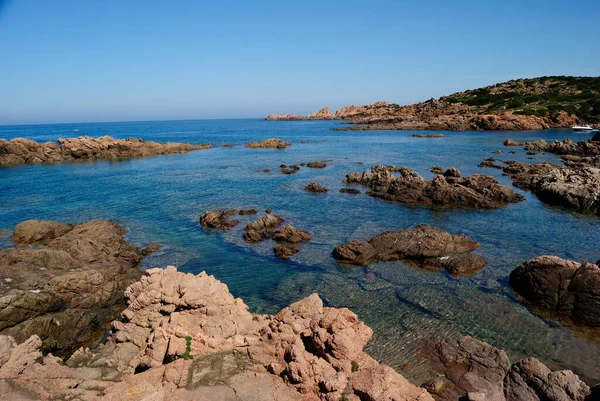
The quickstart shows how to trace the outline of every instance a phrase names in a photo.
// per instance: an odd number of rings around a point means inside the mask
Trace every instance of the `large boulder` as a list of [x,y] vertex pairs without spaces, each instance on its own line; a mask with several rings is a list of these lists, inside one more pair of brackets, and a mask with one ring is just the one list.
[[444,269],[457,276],[474,273],[484,267],[485,263],[481,256],[470,254],[481,245],[465,235],[455,235],[442,231],[438,228],[425,225],[420,225],[412,229],[397,231],[390,231],[377,235],[367,242],[360,240],[354,240],[336,247],[333,252],[334,258],[340,262],[352,264],[361,265],[377,260],[386,262],[399,260],[415,263],[424,268],[439,270]]
[[[459,399],[497,401],[584,401],[590,393],[590,388],[571,371],[552,371],[536,358],[523,359],[512,365],[506,353],[486,343],[467,336],[456,342],[445,341],[435,345],[430,360],[440,376],[433,378],[425,385],[433,390],[437,401],[453,401]],[[436,380],[440,382],[434,388],[430,385]]]
[[568,316],[576,323],[591,326],[600,327],[600,269],[596,264],[588,263],[580,263],[559,258],[555,256],[541,256],[523,263],[510,273],[510,283],[516,292],[533,305]]
[[351,173],[346,176],[343,183],[360,184],[370,189],[367,194],[374,197],[410,205],[417,205],[445,207],[463,207],[480,209],[494,209],[499,208],[508,203],[520,202],[524,199],[521,195],[514,192],[511,188],[500,185],[492,176],[477,174],[467,177],[462,177],[458,169],[452,168],[445,171],[443,176],[436,176],[432,181],[427,181],[417,173],[406,167],[399,167],[400,177],[395,176],[387,166],[377,165],[362,173]]
[[44,351],[59,351],[66,354],[82,344],[92,343],[103,335],[108,323],[118,315],[125,302],[123,291],[140,276],[138,265],[145,253],[126,241],[123,236],[126,230],[115,224],[107,221],[93,221],[73,226],[50,221],[30,221],[20,223],[15,229],[13,238],[20,246],[0,251],[0,276],[5,284],[0,287],[0,334],[13,336],[17,341],[23,341],[35,334],[42,338]]

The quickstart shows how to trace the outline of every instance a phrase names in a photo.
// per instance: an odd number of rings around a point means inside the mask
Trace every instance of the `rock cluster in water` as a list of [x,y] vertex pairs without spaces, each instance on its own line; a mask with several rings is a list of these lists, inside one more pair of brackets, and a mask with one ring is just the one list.
[[140,157],[166,154],[183,153],[200,149],[208,149],[211,145],[203,144],[166,143],[162,144],[151,141],[144,141],[138,138],[117,139],[107,136],[96,138],[84,136],[76,138],[58,138],[58,143],[54,142],[39,143],[32,140],[21,138],[15,138],[9,141],[0,138],[0,165],[33,164],[92,159],[114,159]]
[[[462,177],[458,169],[452,168],[445,171],[443,176],[439,175],[430,181],[425,180],[421,175],[406,167],[401,167],[394,169],[381,165],[377,165],[361,173],[356,172],[348,174],[342,183],[360,184],[370,189],[367,194],[374,197],[410,205],[415,205],[493,209],[499,208],[508,203],[519,202],[524,199],[521,195],[514,192],[511,188],[500,185],[492,176],[477,174],[467,177]],[[400,177],[394,175],[391,171],[400,171]]]
[[443,342],[435,345],[428,359],[432,361],[442,375],[431,379],[424,385],[438,401],[452,401],[465,399],[471,401],[566,401],[571,400],[584,401],[590,393],[590,388],[571,371],[552,371],[536,358],[527,358],[512,364],[505,352],[471,337],[463,337],[459,342]]
[[147,270],[142,280],[129,286],[126,291],[128,306],[113,324],[113,330],[106,343],[95,349],[80,349],[65,362],[51,355],[42,356],[40,338],[35,335],[19,344],[10,336],[0,336],[0,389],[6,399],[151,400],[161,401],[190,399],[218,401],[241,400],[323,401],[358,400],[386,401],[390,400],[434,401],[425,389],[414,386],[391,368],[380,364],[361,350],[372,336],[372,331],[349,309],[326,308],[316,294],[292,304],[274,316],[252,315],[242,300],[231,295],[226,286],[204,272],[197,275],[179,273],[174,267]]
[[597,264],[587,263],[580,263],[573,261],[565,260],[555,256],[541,256],[523,263],[510,273],[510,283],[514,290],[531,304],[538,307],[567,316],[574,322],[583,325],[600,327],[600,269]]
[[270,138],[259,142],[255,142],[247,143],[245,148],[269,148],[284,149],[292,145],[291,143],[278,138]]
[[126,241],[123,236],[126,230],[108,221],[92,221],[82,224],[72,225],[49,221],[28,220],[16,226],[12,239],[18,246],[0,251],[0,334],[13,336],[19,343],[34,334],[41,337],[46,351],[60,351],[64,353],[94,339],[105,331],[106,325],[118,315],[124,306],[123,291],[140,276],[139,263],[147,252],[157,248],[140,250]]
[[426,225],[420,225],[412,229],[397,231],[389,231],[374,237],[367,242],[362,240],[354,240],[334,248],[333,255],[336,260],[346,263],[362,265],[375,261],[389,262],[394,261],[410,261],[420,266],[428,269],[439,270],[445,269],[452,274],[458,276],[473,273],[485,267],[483,257],[470,253],[480,247],[479,243],[464,235],[452,235],[437,228]]

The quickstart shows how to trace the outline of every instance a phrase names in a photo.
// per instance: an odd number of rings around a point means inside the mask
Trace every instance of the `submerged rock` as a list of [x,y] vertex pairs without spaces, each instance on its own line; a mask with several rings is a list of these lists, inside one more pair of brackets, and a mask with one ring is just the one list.
[[379,363],[362,351],[373,333],[351,310],[325,307],[316,293],[291,305],[274,316],[252,315],[242,300],[231,295],[226,286],[204,272],[197,275],[179,273],[173,266],[165,269],[151,269],[145,272],[145,278],[127,288],[128,307],[122,314],[122,320],[113,322],[113,331],[106,344],[94,350],[82,349],[73,355],[65,365],[57,358],[50,356],[42,357],[39,338],[34,336],[19,345],[10,337],[0,336],[0,386],[6,399],[32,400],[37,399],[176,400],[189,399],[219,401],[239,400],[336,401],[342,399],[434,401],[427,391],[413,385],[392,369]]
[[83,344],[89,344],[100,339],[108,323],[116,317],[124,305],[123,290],[140,276],[139,263],[145,255],[155,249],[140,250],[126,241],[123,236],[126,230],[108,221],[93,221],[73,226],[51,221],[28,220],[16,226],[13,237],[18,246],[0,251],[0,276],[6,285],[0,287],[0,334],[13,336],[17,341],[23,341],[35,334],[42,338],[44,350],[66,354]]
[[485,263],[482,257],[470,253],[480,247],[479,243],[464,235],[453,235],[442,231],[438,228],[425,225],[420,225],[412,229],[398,231],[389,231],[374,237],[370,241],[355,240],[334,248],[333,255],[336,260],[346,263],[361,265],[377,260],[385,262],[394,261],[412,261],[425,268],[438,270],[445,269],[457,276],[474,273],[484,267]]
[[360,184],[370,189],[368,195],[385,200],[398,202],[409,205],[415,205],[493,209],[499,208],[508,203],[519,202],[524,199],[521,195],[514,192],[511,188],[500,185],[492,176],[477,174],[462,178],[458,169],[447,169],[443,176],[437,176],[432,181],[427,181],[417,173],[406,167],[400,169],[400,177],[395,176],[386,166],[378,165],[361,173],[355,172],[347,175],[342,183],[351,183]]
[[484,160],[480,163],[479,163],[478,167],[482,168],[486,167],[490,168],[503,169],[503,167],[494,163],[497,160],[492,157],[491,157]]
[[292,165],[288,166],[284,164],[280,165],[280,171],[284,174],[288,174],[288,175],[292,174],[296,174],[300,169],[301,168],[297,165]]
[[574,261],[566,260],[553,256],[541,256],[523,263],[510,273],[510,284],[518,294],[524,297],[529,303],[542,308],[568,316],[573,322],[584,325],[600,327],[600,269],[597,264],[587,263],[579,263]]
[[292,145],[291,143],[278,138],[271,138],[258,142],[252,142],[245,145],[248,148],[271,148],[284,149]]
[[584,401],[590,393],[590,388],[571,371],[552,371],[537,359],[528,357],[512,365],[505,352],[486,343],[467,336],[456,342],[442,342],[434,346],[431,360],[439,373],[444,375],[435,377],[442,382],[435,387],[436,401],[452,401],[460,399],[494,401],[538,401],[542,400],[563,401]]
[[304,189],[306,191],[312,193],[322,193],[329,192],[327,188],[321,185],[314,182],[310,182]]
[[58,144],[54,142],[39,143],[32,140],[21,138],[15,138],[9,141],[0,138],[0,165],[26,164],[31,163],[35,164],[88,159],[114,159],[140,157],[166,154],[183,153],[200,149],[208,149],[211,145],[203,144],[168,143],[162,144],[151,141],[144,141],[138,138],[117,139],[107,136],[96,138],[84,136],[76,138],[58,138]]

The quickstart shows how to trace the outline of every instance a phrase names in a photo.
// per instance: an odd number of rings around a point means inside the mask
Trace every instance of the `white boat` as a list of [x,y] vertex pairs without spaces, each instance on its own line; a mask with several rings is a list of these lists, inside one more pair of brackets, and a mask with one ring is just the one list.
[[574,126],[572,127],[573,131],[578,132],[590,132],[594,131],[594,129],[588,125],[583,125],[581,126]]

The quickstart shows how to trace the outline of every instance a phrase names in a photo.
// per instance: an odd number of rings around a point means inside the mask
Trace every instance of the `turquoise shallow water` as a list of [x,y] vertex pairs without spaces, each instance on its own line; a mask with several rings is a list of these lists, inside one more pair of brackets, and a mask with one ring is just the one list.
[[[527,200],[495,211],[435,210],[389,203],[362,195],[339,194],[345,174],[379,163],[405,165],[431,179],[430,166],[458,167],[464,175],[481,172],[493,175],[502,183],[510,186],[510,180],[495,169],[479,169],[476,164],[488,157],[529,161],[523,150],[502,147],[503,140],[562,139],[573,135],[570,130],[499,133],[480,132],[446,133],[446,139],[411,138],[411,131],[335,132],[335,122],[268,122],[260,120],[195,121],[120,123],[0,127],[0,138],[26,137],[40,141],[82,135],[144,138],[161,142],[173,141],[212,144],[215,148],[185,154],[116,161],[82,162],[0,168],[0,233],[27,219],[49,219],[75,223],[93,219],[112,219],[129,229],[128,239],[142,246],[158,241],[165,247],[144,262],[144,267],[175,265],[181,270],[195,273],[205,270],[227,284],[234,295],[242,297],[254,312],[273,313],[290,302],[317,291],[329,306],[352,308],[376,333],[367,350],[376,358],[397,368],[403,367],[408,378],[418,383],[426,367],[417,350],[424,341],[471,335],[505,349],[512,358],[535,356],[554,369],[572,369],[591,384],[600,382],[600,338],[533,315],[516,300],[507,282],[508,273],[523,261],[545,253],[588,262],[599,259],[600,225],[597,217],[577,214],[542,204],[530,193],[522,192]],[[436,225],[452,233],[465,233],[483,244],[478,252],[487,260],[487,267],[476,275],[457,279],[442,273],[426,272],[397,263],[379,263],[363,268],[340,268],[330,255],[334,246],[351,239],[366,239],[385,230],[406,228],[421,223]],[[198,226],[198,217],[203,211],[218,208],[271,209],[295,226],[312,232],[314,240],[302,246],[300,254],[286,262],[272,256],[272,244],[246,245],[240,237],[244,224],[229,232],[206,232]],[[294,143],[287,150],[245,149],[244,143],[276,136]],[[331,159],[326,169],[303,169],[291,176],[279,173],[279,165]],[[312,180],[330,188],[326,195],[307,194],[301,189]],[[535,161],[558,161],[557,156],[538,154]],[[363,278],[370,271],[378,278],[373,283]],[[6,237],[0,247],[12,246]],[[490,153],[503,148],[501,156]],[[271,174],[255,171],[270,168]],[[230,141],[234,148],[222,147]]]

